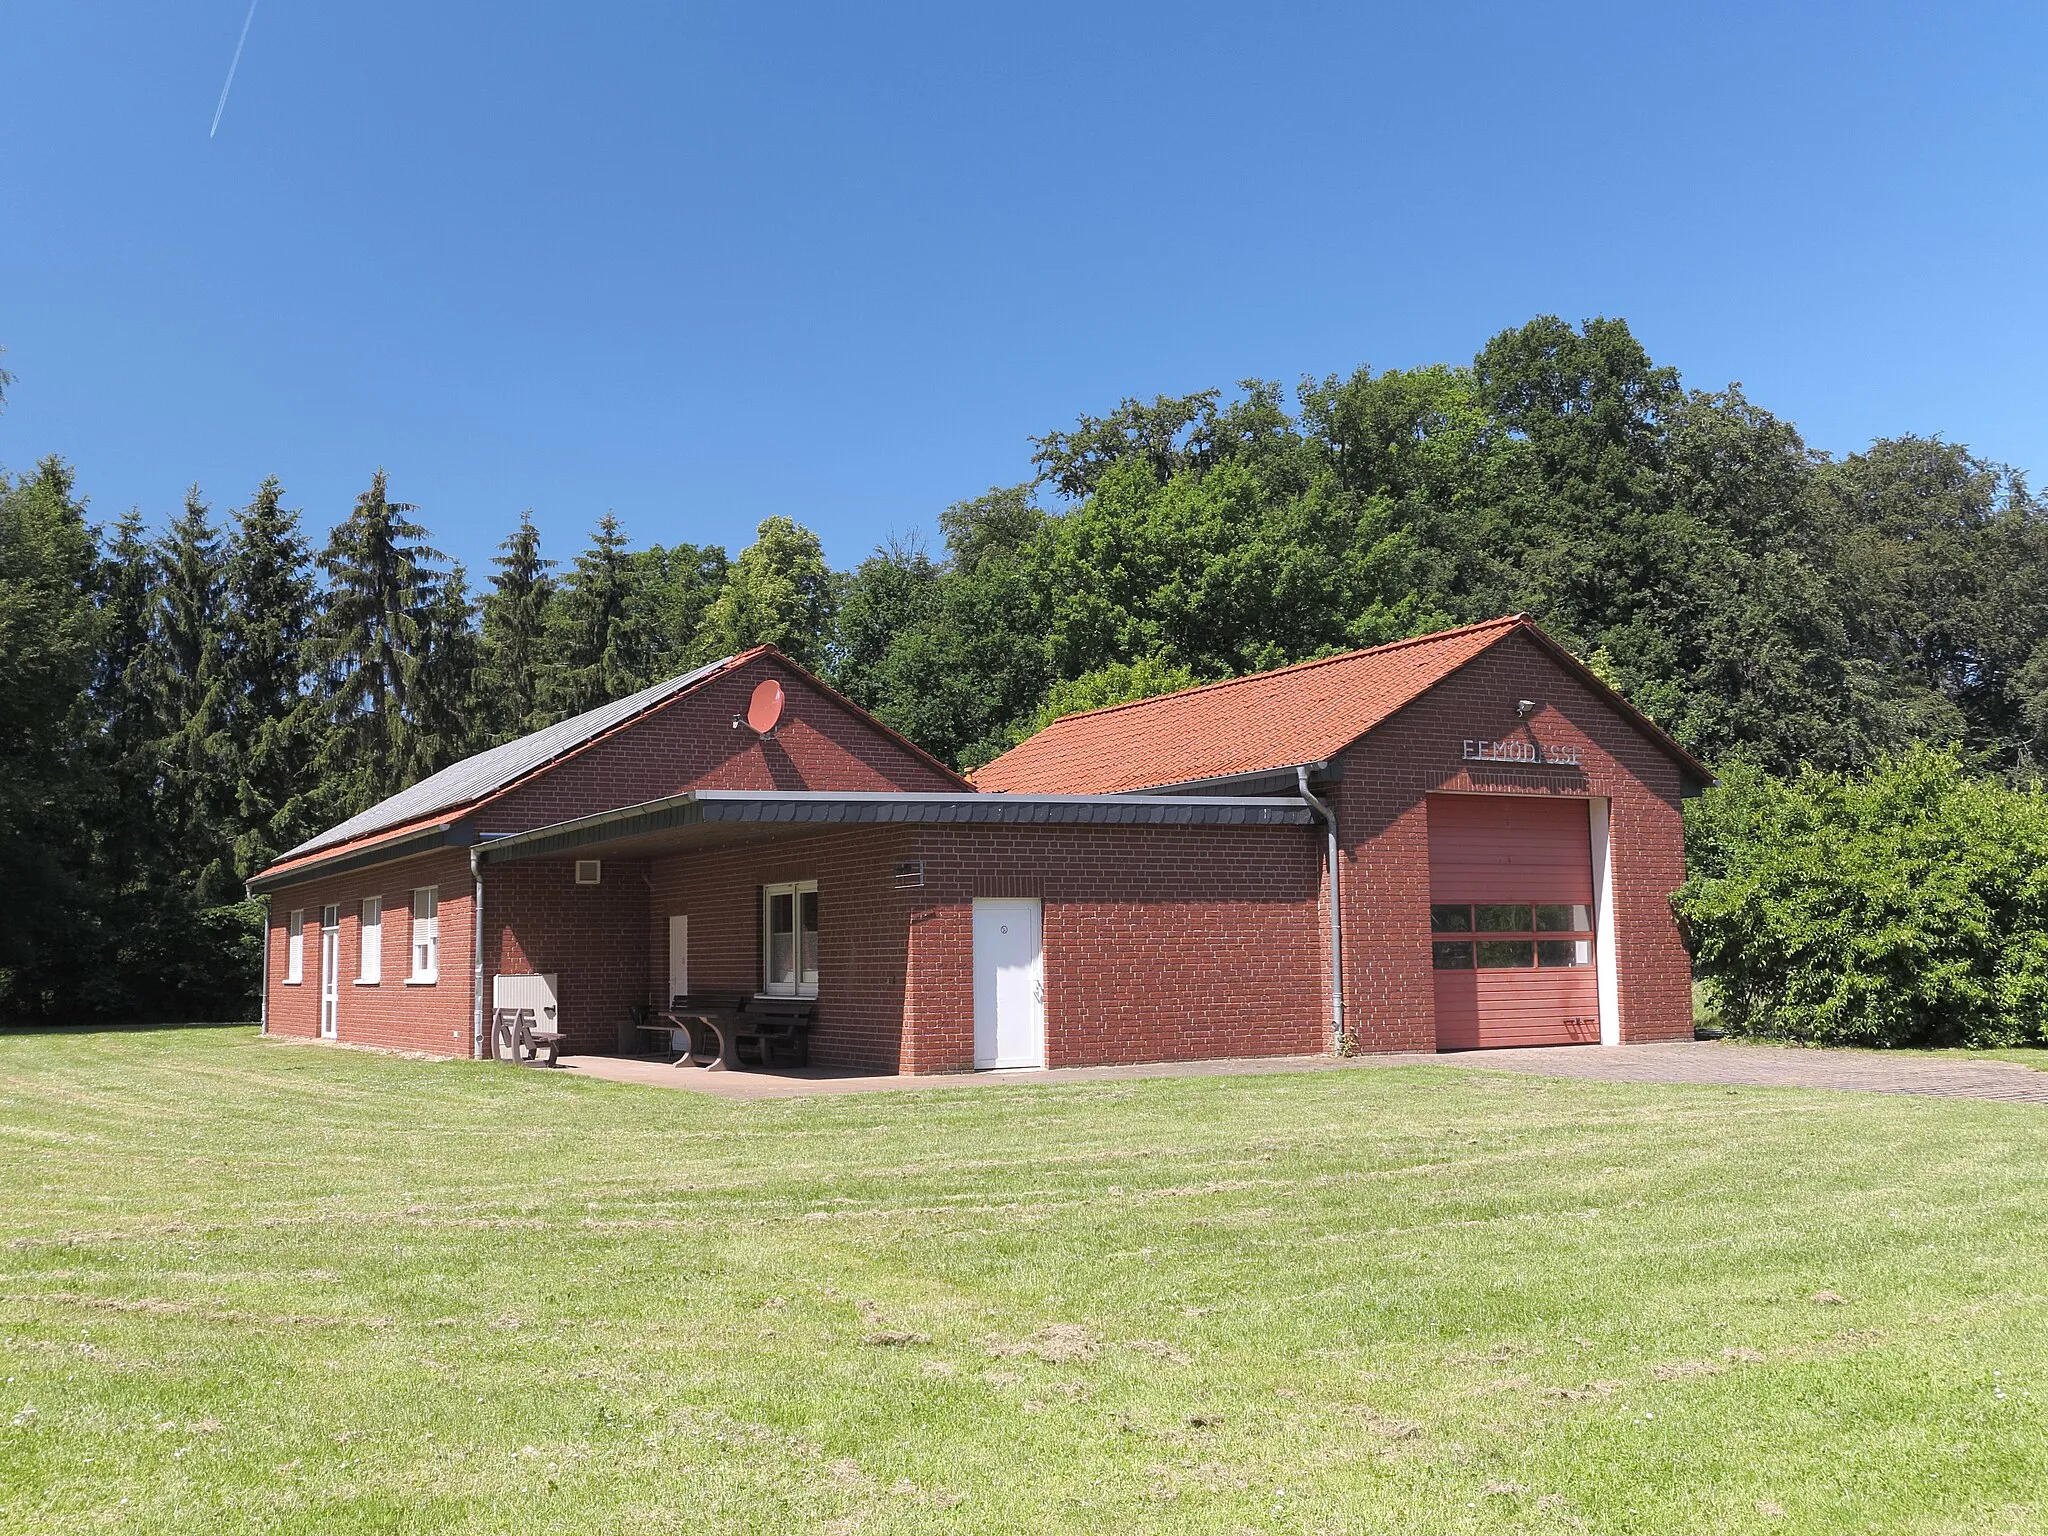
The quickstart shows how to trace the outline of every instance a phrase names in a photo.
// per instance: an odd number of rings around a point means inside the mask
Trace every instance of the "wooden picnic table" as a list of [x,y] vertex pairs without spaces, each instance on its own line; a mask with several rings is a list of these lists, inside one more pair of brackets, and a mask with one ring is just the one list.
[[[777,1054],[793,1054],[797,1065],[806,1065],[808,1057],[806,1034],[816,1005],[808,1000],[737,998],[730,1006],[676,999],[666,1008],[655,1005],[640,1010],[636,1024],[640,1029],[685,1037],[690,1043],[673,1064],[695,1066],[705,1070],[739,1070],[751,1064],[741,1058],[742,1043],[753,1045],[760,1058],[758,1065],[765,1068],[774,1065]],[[705,1033],[717,1040],[716,1053],[703,1047]]]
[[[697,1006],[681,1003],[664,1008],[652,1007],[640,1028],[674,1035],[681,1034],[690,1043],[673,1065],[699,1067],[705,1070],[736,1070],[741,1067],[736,1046],[745,1016],[739,1007]],[[703,1049],[702,1035],[707,1031],[717,1042],[716,1053]]]

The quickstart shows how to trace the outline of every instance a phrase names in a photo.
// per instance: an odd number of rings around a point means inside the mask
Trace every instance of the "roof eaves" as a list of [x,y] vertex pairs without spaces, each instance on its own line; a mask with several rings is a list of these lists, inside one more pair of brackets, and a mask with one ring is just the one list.
[[1297,763],[1288,763],[1194,779],[1165,781],[1125,791],[1106,792],[1121,798],[1159,794],[1186,795],[1210,795],[1232,788],[1241,788],[1267,781],[1293,781],[1299,770],[1306,769],[1313,778],[1341,777],[1341,767],[1335,759],[1325,758]]
[[335,874],[417,856],[444,848],[466,846],[477,840],[460,812],[445,816],[438,815],[424,822],[415,822],[316,851],[294,860],[275,864],[249,878],[244,885],[249,894],[261,894],[313,877]]

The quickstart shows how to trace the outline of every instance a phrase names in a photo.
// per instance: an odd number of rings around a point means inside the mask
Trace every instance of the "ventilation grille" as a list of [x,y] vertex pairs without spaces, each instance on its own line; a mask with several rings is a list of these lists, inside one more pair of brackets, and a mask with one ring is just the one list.
[[601,860],[576,860],[574,881],[578,885],[594,886],[601,883]]

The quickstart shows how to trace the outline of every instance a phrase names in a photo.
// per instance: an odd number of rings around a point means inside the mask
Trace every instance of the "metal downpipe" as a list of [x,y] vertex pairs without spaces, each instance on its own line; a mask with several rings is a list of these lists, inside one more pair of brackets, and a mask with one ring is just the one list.
[[473,913],[472,988],[473,994],[472,1059],[482,1060],[484,1056],[483,939],[483,888],[480,863],[481,846],[477,845],[468,850],[472,880]]
[[1296,765],[1299,796],[1317,813],[1326,830],[1326,860],[1329,895],[1330,985],[1333,1053],[1342,1055],[1346,1047],[1338,826],[1334,810],[1309,788],[1307,765]]
[[268,1035],[268,1013],[269,991],[268,983],[271,905],[268,893],[261,896],[263,933],[262,956],[262,966],[259,983],[259,1034]]

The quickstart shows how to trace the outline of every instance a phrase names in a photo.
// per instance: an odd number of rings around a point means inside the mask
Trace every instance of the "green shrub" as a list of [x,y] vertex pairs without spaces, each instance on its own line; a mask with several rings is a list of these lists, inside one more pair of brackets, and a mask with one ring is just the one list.
[[2048,1044],[2048,796],[1970,774],[1952,752],[1922,746],[1858,778],[1807,771],[1783,781],[1741,764],[1728,769],[1720,785],[1687,808],[1687,844],[1692,876],[1673,901],[1702,977],[1712,984],[1723,1025],[1732,1032],[1826,1043],[1901,1046]]

